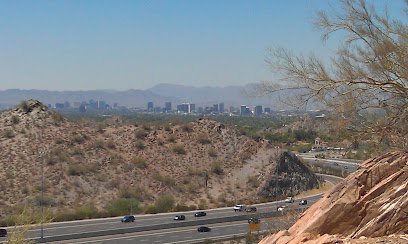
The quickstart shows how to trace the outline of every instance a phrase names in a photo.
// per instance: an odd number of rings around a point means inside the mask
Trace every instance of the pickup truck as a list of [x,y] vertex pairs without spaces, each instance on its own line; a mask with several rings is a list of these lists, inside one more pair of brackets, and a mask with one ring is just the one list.
[[242,211],[246,211],[246,206],[241,204],[237,204],[239,205],[235,205],[233,208],[233,209],[235,212],[240,211],[241,212]]

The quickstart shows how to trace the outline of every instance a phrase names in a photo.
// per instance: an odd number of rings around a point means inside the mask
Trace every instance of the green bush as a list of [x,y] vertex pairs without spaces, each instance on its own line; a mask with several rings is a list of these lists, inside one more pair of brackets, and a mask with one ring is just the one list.
[[112,202],[108,209],[108,212],[113,216],[125,215],[131,213],[140,213],[141,209],[140,204],[138,200],[133,198],[119,198]]
[[175,200],[173,196],[168,194],[167,194],[160,196],[157,200],[156,198],[155,204],[156,210],[159,212],[168,212],[172,210],[173,210],[175,204]]

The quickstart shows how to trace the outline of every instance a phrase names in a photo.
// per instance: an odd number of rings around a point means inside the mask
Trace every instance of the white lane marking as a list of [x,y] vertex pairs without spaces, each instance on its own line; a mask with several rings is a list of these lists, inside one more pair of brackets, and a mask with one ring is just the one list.
[[[78,241],[74,242],[78,244],[91,243],[97,243],[103,241],[110,241],[124,239],[140,237],[147,236],[159,235],[163,235],[173,233],[178,233],[192,231],[192,230],[197,231],[197,228],[195,227],[193,228],[192,228],[181,230],[172,231],[164,232],[160,232],[145,234],[141,234],[130,236],[124,236],[111,238],[95,240],[86,241],[80,242]],[[236,223],[238,224],[225,223],[222,225],[207,225],[213,228],[227,227],[243,225],[247,225],[247,222],[243,223]]]
[[236,237],[244,236],[247,234],[245,233],[243,234],[233,234],[220,236],[212,237],[203,238],[197,239],[193,239],[181,241],[174,242],[162,243],[165,244],[169,244],[186,243],[196,243],[197,241],[212,240],[216,240],[225,238]]

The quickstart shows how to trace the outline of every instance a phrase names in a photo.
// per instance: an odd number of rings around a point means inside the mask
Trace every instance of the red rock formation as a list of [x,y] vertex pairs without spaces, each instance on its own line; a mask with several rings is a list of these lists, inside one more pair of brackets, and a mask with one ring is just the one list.
[[336,241],[357,239],[369,237],[373,238],[383,236],[408,234],[408,152],[393,152],[365,161],[356,172],[350,175],[343,181],[337,185],[321,199],[309,208],[293,226],[287,231],[282,231],[261,241],[262,244],[269,243],[336,243]]

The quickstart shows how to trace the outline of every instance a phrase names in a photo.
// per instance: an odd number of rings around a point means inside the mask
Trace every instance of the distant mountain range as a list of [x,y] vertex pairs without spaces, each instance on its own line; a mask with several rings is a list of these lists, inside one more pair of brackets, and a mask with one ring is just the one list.
[[277,94],[268,97],[256,98],[245,96],[245,91],[251,89],[253,84],[242,86],[212,87],[199,87],[169,84],[159,84],[147,90],[135,90],[133,89],[125,91],[105,90],[73,91],[28,90],[12,89],[0,91],[0,104],[2,107],[13,106],[19,103],[23,100],[32,99],[36,99],[46,104],[53,104],[67,101],[71,103],[75,102],[88,101],[91,99],[96,100],[103,100],[112,105],[116,103],[123,106],[145,108],[148,102],[151,101],[157,106],[163,107],[165,102],[169,101],[173,103],[173,108],[177,103],[187,102],[196,104],[196,106],[211,106],[214,104],[224,102],[226,107],[243,105],[251,106],[260,105],[274,109],[285,109],[289,107],[280,102]]

